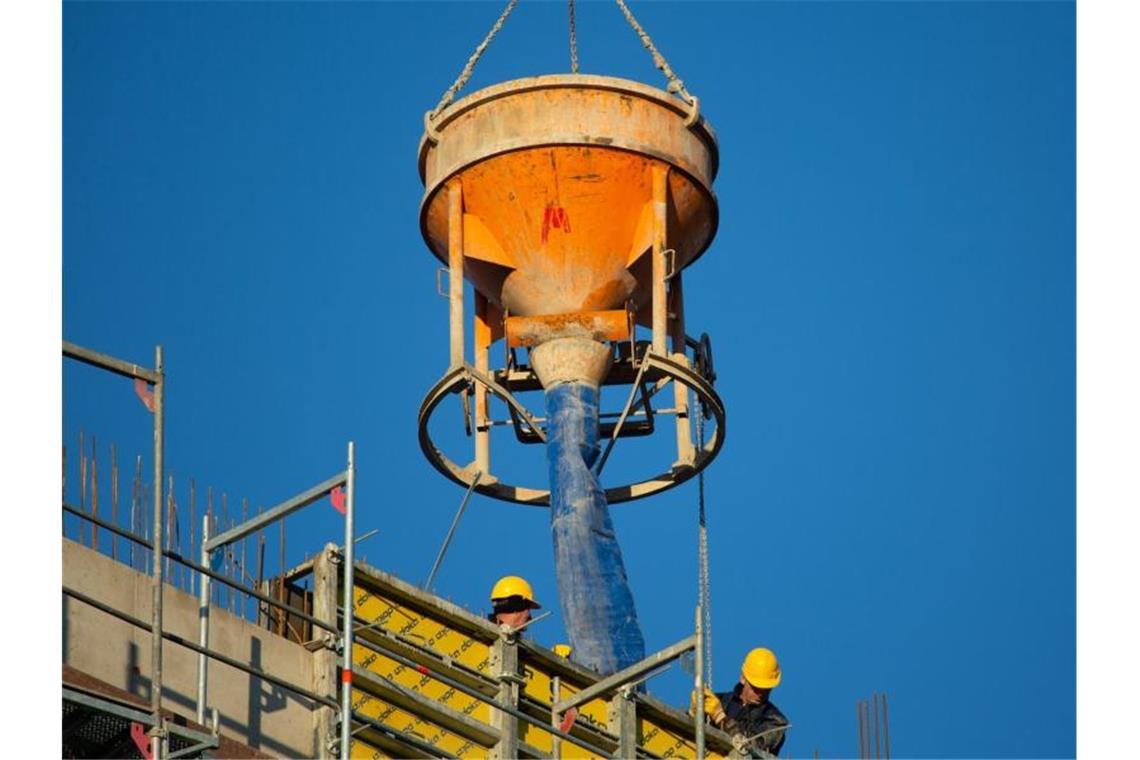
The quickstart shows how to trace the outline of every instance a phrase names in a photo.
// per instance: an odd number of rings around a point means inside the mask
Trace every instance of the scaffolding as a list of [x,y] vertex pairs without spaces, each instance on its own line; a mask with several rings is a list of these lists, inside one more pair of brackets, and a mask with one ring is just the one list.
[[[151,617],[148,621],[64,583],[64,595],[138,630],[150,631],[150,712],[93,691],[64,688],[65,718],[79,710],[95,711],[83,721],[88,727],[115,726],[117,741],[128,724],[136,741],[143,730],[151,758],[208,756],[220,746],[219,717],[209,698],[210,662],[216,662],[304,698],[313,718],[316,754],[322,757],[727,757],[734,749],[729,736],[643,693],[636,686],[690,651],[699,650],[699,632],[605,679],[528,640],[517,630],[501,627],[354,558],[355,484],[354,444],[349,442],[345,469],[252,518],[212,536],[206,518],[197,562],[164,544],[162,447],[163,443],[164,379],[161,346],[153,370],[65,342],[63,355],[141,382],[155,390],[149,408],[154,414],[154,526],[149,540],[64,500],[63,511],[132,544],[151,548]],[[292,582],[311,576],[313,591],[301,591],[301,610],[292,604],[294,596],[276,598],[264,588],[254,590],[212,567],[212,559],[239,540],[325,497],[342,493],[346,527],[342,545],[331,544],[287,574]],[[239,590],[301,625],[319,689],[278,675],[273,667],[249,664],[211,645],[211,583]],[[198,655],[193,727],[178,724],[162,705],[162,642],[168,642]],[[163,628],[163,559],[199,576],[197,642]]]

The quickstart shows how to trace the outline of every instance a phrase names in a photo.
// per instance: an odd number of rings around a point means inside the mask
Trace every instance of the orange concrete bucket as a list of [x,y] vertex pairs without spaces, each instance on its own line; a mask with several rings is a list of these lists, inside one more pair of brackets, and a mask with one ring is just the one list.
[[[449,248],[461,244],[463,276],[484,296],[510,316],[540,317],[643,307],[651,298],[650,263],[654,231],[654,171],[665,177],[667,239],[673,272],[691,264],[710,244],[717,226],[717,204],[711,188],[718,164],[717,140],[708,124],[677,98],[648,85],[609,77],[578,75],[549,75],[511,81],[480,90],[452,104],[429,123],[419,149],[419,168],[425,187],[420,216],[422,234],[435,255],[448,264]],[[451,219],[456,219],[448,188],[461,193],[462,239],[449,238]]]

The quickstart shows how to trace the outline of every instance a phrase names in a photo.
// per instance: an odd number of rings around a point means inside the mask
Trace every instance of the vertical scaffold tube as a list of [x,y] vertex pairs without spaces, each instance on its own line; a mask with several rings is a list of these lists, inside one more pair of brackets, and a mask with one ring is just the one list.
[[600,454],[598,443],[599,390],[583,382],[565,382],[549,386],[545,393],[547,416],[547,451],[551,497],[551,518],[557,580],[564,622],[576,662],[605,676],[639,661],[645,656],[645,645],[605,495],[591,467]]

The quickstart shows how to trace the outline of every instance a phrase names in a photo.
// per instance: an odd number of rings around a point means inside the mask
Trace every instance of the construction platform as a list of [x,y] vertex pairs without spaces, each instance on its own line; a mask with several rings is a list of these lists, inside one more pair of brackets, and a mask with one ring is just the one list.
[[[636,683],[689,647],[682,642],[625,679],[603,678],[522,637],[508,635],[487,620],[365,563],[354,563],[354,640],[352,648],[352,758],[419,757],[575,757],[696,757],[695,724],[690,716],[638,690]],[[339,629],[344,572],[341,550],[330,543],[317,555],[264,587],[286,587],[291,610],[279,617],[268,613],[260,626],[213,604],[209,613],[207,711],[213,718],[195,723],[198,652],[193,649],[199,630],[199,598],[168,584],[164,589],[162,701],[169,757],[336,757],[338,752]],[[68,756],[142,757],[138,736],[148,725],[151,578],[77,542],[63,540],[64,737]],[[706,757],[730,756],[733,744],[727,735],[706,726]]]

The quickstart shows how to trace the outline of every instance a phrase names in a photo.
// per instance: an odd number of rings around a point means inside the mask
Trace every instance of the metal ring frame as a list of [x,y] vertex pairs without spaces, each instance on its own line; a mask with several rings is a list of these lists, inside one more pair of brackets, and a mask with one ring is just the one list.
[[[532,416],[508,389],[465,363],[448,371],[425,396],[418,414],[418,433],[421,449],[434,468],[457,484],[492,498],[538,507],[549,506],[550,491],[500,482],[489,473],[483,473],[479,482],[475,482],[476,471],[473,464],[463,468],[446,456],[433,442],[428,427],[432,414],[447,395],[464,392],[469,383],[478,383],[510,406],[545,441],[545,434],[533,420]],[[693,369],[649,351],[641,360],[647,364],[645,375],[647,382],[666,378],[682,383],[697,395],[697,403],[692,406],[693,413],[700,414],[702,409],[709,411],[716,419],[715,430],[707,443],[696,449],[692,464],[674,464],[670,469],[651,477],[605,490],[606,500],[611,504],[634,500],[665,491],[689,480],[710,464],[722,448],[725,431],[725,411],[723,403],[711,384]]]

